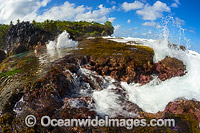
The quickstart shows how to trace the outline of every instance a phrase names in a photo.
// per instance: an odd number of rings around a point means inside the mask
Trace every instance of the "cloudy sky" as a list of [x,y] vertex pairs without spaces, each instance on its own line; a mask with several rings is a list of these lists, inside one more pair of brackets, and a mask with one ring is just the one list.
[[[169,21],[168,26],[170,28],[170,32],[173,37],[171,37],[171,41],[174,41],[174,43],[185,43],[183,42],[178,42],[181,40],[189,41],[189,44],[191,44],[191,49],[195,49],[200,52],[200,19],[199,15],[200,11],[199,4],[200,6],[200,0],[114,0],[49,0],[0,0],[0,24],[8,24],[12,20],[14,23],[18,19],[26,21],[30,21],[34,20],[39,21],[43,21],[47,19],[58,20],[62,20],[79,21],[83,20],[88,21],[96,21],[100,23],[103,23],[108,20],[112,22],[115,28],[115,36],[152,38],[154,39],[158,37],[162,31],[164,25],[167,19]],[[184,37],[183,32],[179,32],[184,30]],[[174,27],[179,27],[177,29]]]

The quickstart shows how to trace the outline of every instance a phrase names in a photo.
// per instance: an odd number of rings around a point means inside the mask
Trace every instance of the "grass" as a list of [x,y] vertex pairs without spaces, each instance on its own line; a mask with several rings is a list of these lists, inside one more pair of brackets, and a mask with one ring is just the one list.
[[5,76],[9,77],[9,78],[17,74],[22,72],[22,69],[18,69],[14,68],[6,72],[4,72],[0,74],[0,78],[1,78]]

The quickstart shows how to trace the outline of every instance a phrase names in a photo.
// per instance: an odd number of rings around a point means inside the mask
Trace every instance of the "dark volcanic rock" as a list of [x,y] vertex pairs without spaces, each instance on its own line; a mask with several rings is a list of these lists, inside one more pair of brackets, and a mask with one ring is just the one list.
[[156,113],[157,114],[145,113],[141,113],[141,116],[145,118],[149,118],[164,119],[174,119],[175,121],[175,127],[171,128],[172,130],[180,132],[197,132],[199,131],[198,126],[200,123],[200,102],[199,102],[195,100],[177,99],[176,101],[168,103],[164,111]]
[[7,36],[7,50],[9,54],[18,54],[29,50],[33,50],[34,47],[39,43],[43,45],[49,40],[53,38],[51,34],[51,33],[45,31],[41,29],[35,28],[32,23],[31,25],[29,22],[23,22],[12,26],[8,31]]
[[152,73],[154,69],[153,69],[154,67],[152,63],[151,64],[152,60],[150,58],[146,60],[149,61],[149,64],[148,63],[146,65],[142,66],[138,65],[137,67],[137,63],[134,58],[133,56],[133,58],[115,57],[109,56],[111,57],[99,58],[95,58],[92,56],[90,56],[89,61],[90,59],[89,65],[90,63],[90,67],[87,66],[88,69],[95,71],[101,75],[105,76],[110,76],[115,79],[119,81],[122,81],[130,83],[133,82],[144,84],[148,83],[151,79],[150,76]]
[[[110,76],[115,79],[119,81],[124,81],[129,83],[134,82],[142,84],[146,84],[146,83],[150,82],[151,78],[152,77],[150,77],[153,72],[155,68],[153,61],[154,52],[152,48],[145,46],[128,45],[123,43],[119,43],[112,41],[100,38],[96,38],[94,39],[81,41],[79,46],[81,49],[79,52],[80,56],[87,55],[87,59],[88,64],[83,66],[84,67],[90,70],[96,71],[99,74],[103,76]],[[85,62],[86,60],[85,60],[81,62]]]
[[182,76],[186,73],[186,68],[183,62],[175,58],[167,57],[161,61],[155,64],[153,62],[154,53],[153,49],[149,48],[150,47],[136,45],[136,46],[132,45],[128,45],[123,43],[119,43],[99,38],[94,39],[86,40],[80,42],[80,49],[76,54],[83,56],[87,55],[87,58],[82,58],[80,61],[83,67],[90,70],[95,71],[99,74],[103,76],[110,76],[118,81],[122,81],[130,83],[132,82],[139,83],[143,85],[149,83],[152,79],[151,75],[157,75],[162,80],[170,79],[170,78],[178,76]]
[[200,124],[200,102],[194,100],[190,100],[180,99],[182,100],[178,100],[174,102],[170,102],[167,106],[166,105],[165,112],[167,112],[175,114],[182,114],[189,113],[194,114],[194,115],[199,122]]
[[68,74],[64,75],[61,70],[53,68],[52,68],[43,79],[36,81],[38,82],[33,83],[29,83],[26,87],[26,92],[24,96],[24,101],[29,104],[27,104],[27,107],[35,113],[38,117],[39,118],[43,115],[47,115],[52,116],[54,113],[55,109],[59,109],[62,105],[62,99],[65,95],[69,94],[72,89],[75,88],[73,85],[72,81],[69,76],[67,79],[66,75]]
[[156,64],[157,65],[156,70],[158,73],[159,78],[162,80],[170,79],[170,78],[178,76],[182,76],[184,75],[186,71],[186,67],[183,62],[175,58],[166,57],[166,58]]
[[[127,91],[121,86],[120,81],[124,81],[129,83],[134,82],[142,84],[146,84],[151,81],[151,74],[157,74],[162,81],[177,76],[181,76],[185,74],[185,69],[184,63],[176,59],[168,57],[156,64],[153,63],[153,58],[154,54],[153,49],[143,46],[132,46],[121,43],[98,39],[95,39],[90,42],[81,42],[81,49],[73,51],[74,54],[66,56],[54,62],[46,75],[37,80],[31,81],[21,87],[20,95],[17,93],[10,98],[11,104],[6,104],[9,108],[5,107],[4,110],[0,116],[0,132],[2,126],[2,131],[6,132],[23,132],[27,131],[38,132],[90,132],[111,131],[115,132],[119,129],[119,132],[127,131],[128,129],[112,127],[114,128],[102,127],[87,127],[83,128],[79,127],[51,127],[45,128],[41,127],[40,122],[41,117],[46,115],[51,117],[53,119],[71,119],[76,118],[85,119],[89,116],[94,119],[98,114],[94,111],[99,107],[95,106],[98,105],[92,95],[94,91],[99,91],[107,88],[109,84],[113,84],[110,90],[117,95],[117,100],[122,109],[118,110],[111,108],[110,110],[112,114],[116,114],[116,118],[122,118],[127,116],[131,118],[139,117],[149,120],[153,118],[174,118],[178,122],[177,127],[170,128],[168,127],[145,127],[133,128],[130,132],[144,132],[150,130],[151,132],[155,131],[159,132],[172,131],[192,131],[191,127],[197,124],[199,119],[200,107],[199,102],[192,101],[178,102],[173,102],[169,104],[163,112],[159,112],[156,114],[149,114],[144,112],[136,105],[127,100]],[[24,125],[24,120],[26,116],[31,114],[36,115],[38,122],[33,128],[26,130],[27,126]],[[110,76],[116,80],[112,81],[103,77]],[[11,93],[6,90],[4,94]],[[193,121],[192,126],[188,123]],[[12,110],[14,105],[14,113]],[[178,115],[183,114],[182,117]]]
[[3,60],[6,58],[6,55],[4,51],[0,49],[0,64],[2,61]]
[[173,44],[169,43],[168,46],[168,47],[173,49],[186,51],[186,50],[185,46]]

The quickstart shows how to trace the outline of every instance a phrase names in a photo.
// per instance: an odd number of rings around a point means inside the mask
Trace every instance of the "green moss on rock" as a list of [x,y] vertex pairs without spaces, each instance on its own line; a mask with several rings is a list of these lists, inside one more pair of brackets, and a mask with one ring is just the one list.
[[89,61],[89,67],[85,67],[96,72],[103,76],[107,75],[110,76],[115,79],[127,82],[129,83],[134,81],[143,84],[145,84],[149,82],[151,78],[150,79],[150,74],[152,73],[154,66],[153,62],[154,52],[152,48],[146,46],[136,45],[128,45],[124,43],[120,43],[105,39],[101,38],[97,38],[93,39],[86,39],[78,43],[80,44],[76,50],[72,51],[73,55],[80,56],[87,56]]
[[114,57],[121,57],[125,58],[128,57],[133,58],[136,62],[137,65],[143,65],[148,60],[152,60],[152,59],[154,55],[154,50],[151,48],[146,46],[136,45],[128,45],[124,43],[120,43],[104,39],[100,38],[95,38],[97,39],[87,39],[83,41],[80,42],[80,44],[78,52],[83,55],[92,56],[96,58],[102,58],[111,56]]
[[0,74],[0,78],[4,76],[11,77],[23,71],[21,70],[23,69],[18,69],[14,68],[12,69],[7,72],[5,72]]

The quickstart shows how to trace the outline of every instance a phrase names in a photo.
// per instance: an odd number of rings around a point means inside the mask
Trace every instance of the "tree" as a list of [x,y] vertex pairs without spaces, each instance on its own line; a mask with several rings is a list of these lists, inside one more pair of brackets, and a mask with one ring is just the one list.
[[113,27],[111,22],[110,21],[106,21],[104,24],[105,26],[105,30],[108,35],[110,35],[114,33],[114,27]]
[[20,22],[19,18],[17,21],[17,24],[21,23]]
[[10,26],[14,25],[13,24],[12,20],[11,22],[10,20]]
[[36,22],[37,21],[33,20],[32,23],[35,27],[36,26]]
[[112,23],[110,21],[106,21],[104,24],[105,26],[112,27]]

